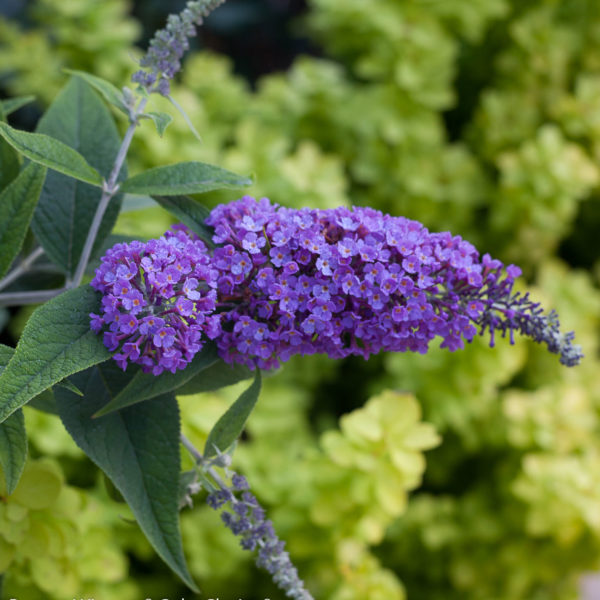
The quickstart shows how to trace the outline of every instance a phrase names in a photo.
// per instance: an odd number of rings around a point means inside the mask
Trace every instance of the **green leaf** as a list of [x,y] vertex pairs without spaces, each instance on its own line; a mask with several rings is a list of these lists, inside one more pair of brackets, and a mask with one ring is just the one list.
[[5,275],[13,261],[20,251],[41,192],[46,172],[46,168],[31,162],[19,175],[0,195],[0,278]]
[[54,395],[51,389],[48,389],[43,392],[28,402],[27,406],[46,413],[51,414],[58,415],[58,410],[55,402]]
[[[15,150],[7,143],[2,139],[0,139],[0,190],[3,190],[10,182],[16,178],[19,173],[20,167],[19,157]],[[7,114],[3,103],[0,101],[0,121],[5,122]]]
[[5,117],[8,116],[22,107],[34,101],[36,96],[30,95],[27,96],[17,97],[8,99],[1,102],[2,106],[2,110]]
[[203,223],[209,215],[210,211],[197,201],[187,196],[177,196],[153,196],[153,199],[165,209],[176,217],[211,247],[215,247],[212,239],[213,229]]
[[104,97],[106,101],[120,110],[124,113],[129,116],[129,110],[124,100],[123,94],[118,88],[108,81],[104,79],[83,71],[67,69],[62,69],[67,73],[79,77],[94,88]]
[[14,354],[15,349],[3,344],[0,344],[0,376],[8,363]]
[[20,167],[19,157],[15,150],[7,143],[2,139],[0,139],[0,190],[3,190],[18,175]]
[[203,142],[201,137],[195,128],[189,117],[183,108],[173,97],[169,95],[168,98],[169,100],[180,114],[181,114],[186,123],[188,127],[196,138],[197,138],[199,142]]
[[83,156],[58,140],[47,135],[36,133],[31,133],[14,129],[5,123],[0,122],[0,135],[16,150],[31,160],[47,167],[74,178],[101,187],[102,185],[102,177],[98,171],[88,164]]
[[209,458],[217,454],[216,449],[223,452],[227,450],[237,439],[240,435],[245,425],[246,421],[257,401],[261,386],[261,378],[260,371],[257,369],[254,381],[248,389],[242,393],[239,397],[220,418],[209,433],[204,450],[204,457]]
[[142,115],[149,118],[153,121],[158,133],[160,137],[162,137],[166,129],[173,119],[168,113],[160,112],[149,112]]
[[4,422],[0,423],[0,461],[6,484],[6,489],[9,496],[14,491],[19,481],[24,468],[27,456],[27,439],[24,418],[22,410],[18,410],[8,417]]
[[178,164],[154,168],[133,177],[124,182],[121,187],[121,191],[135,194],[162,195],[168,196],[186,194],[201,193],[218,189],[234,188],[252,184],[251,180],[245,177],[240,176],[218,167],[198,162],[184,162]]
[[[56,172],[49,172],[32,223],[33,231],[51,260],[71,276],[75,271],[102,193],[100,189],[78,181]],[[80,152],[107,180],[120,146],[120,138],[113,119],[108,109],[96,93],[81,79],[74,77],[65,86],[40,121],[38,131],[57,139]],[[98,232],[93,251],[97,251],[114,226],[120,210],[122,195],[117,195],[110,201]],[[126,174],[123,168],[120,179],[126,178]]]
[[[27,456],[27,440],[24,419],[22,411],[18,410],[5,421],[0,424],[0,465],[3,471],[5,479],[7,493],[11,495],[18,483],[24,467]],[[4,369],[14,353],[14,349],[0,344],[0,374]]]
[[[29,401],[28,406],[35,408],[38,410],[51,414],[58,414],[54,400],[54,397],[51,389],[48,389]],[[0,344],[0,376],[14,353],[16,349]]]
[[136,373],[126,386],[109,403],[96,413],[93,417],[100,417],[150,398],[173,391],[213,364],[218,360],[215,344],[209,343],[198,353],[187,367],[174,373],[166,372],[157,377],[150,373],[144,373],[140,370]]
[[126,500],[119,491],[108,476],[103,472],[102,474],[103,478],[103,482],[107,493],[110,498],[114,501],[121,504],[126,504]]
[[70,380],[69,378],[66,378],[56,384],[57,386],[62,387],[72,392],[81,397],[83,397],[83,392],[76,387]]
[[90,330],[89,312],[99,311],[99,296],[90,286],[85,285],[60,295],[38,308],[31,316],[24,329],[14,354],[7,366],[0,376],[0,422],[40,393],[68,376],[108,359],[111,355],[102,343],[102,338]]
[[92,419],[92,415],[111,399],[117,390],[113,377],[119,367],[110,363],[76,374],[72,380],[84,393],[84,400],[64,389],[57,389],[55,394],[61,418],[67,430],[80,447],[111,480],[127,502],[146,536],[163,560],[193,590],[198,591],[185,565],[178,522],[179,476],[180,471],[179,414],[177,403],[172,395],[164,395],[112,414],[102,419]]
[[239,382],[252,377],[253,373],[248,367],[238,364],[231,365],[220,360],[194,377],[176,390],[176,395],[181,396],[213,391]]

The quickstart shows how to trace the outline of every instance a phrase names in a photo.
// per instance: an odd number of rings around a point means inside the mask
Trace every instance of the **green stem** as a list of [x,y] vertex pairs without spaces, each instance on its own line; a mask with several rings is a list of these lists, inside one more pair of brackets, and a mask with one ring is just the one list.
[[149,98],[143,97],[140,101],[137,108],[131,117],[131,121],[122,142],[114,164],[108,179],[103,188],[103,192],[91,225],[74,275],[71,281],[67,282],[67,288],[77,287],[81,282],[91,254],[93,246],[105,212],[112,198],[117,194],[119,187],[117,183],[118,177],[123,165],[141,115]]
[[13,306],[43,303],[53,298],[67,290],[64,286],[63,288],[47,290],[25,291],[0,293],[0,306]]
[[[147,96],[141,98],[137,108],[131,113],[129,126],[122,141],[107,181],[104,182],[102,194],[95,213],[78,263],[73,277],[67,280],[64,287],[59,289],[8,293],[0,294],[0,306],[14,306],[22,304],[35,304],[49,300],[67,290],[79,286],[82,280],[89,261],[96,237],[106,210],[110,202],[118,192],[119,188],[117,181],[127,155],[132,139],[148,100]],[[0,281],[0,289],[6,286],[28,270],[32,263],[39,255],[34,256],[36,251],[26,259],[10,274],[4,280]]]
[[31,266],[38,258],[44,254],[44,249],[41,247],[37,247],[30,255],[23,259],[19,265],[18,265],[0,281],[0,290],[3,289],[23,274],[27,272]]
[[210,476],[221,489],[225,489],[227,486],[213,467],[209,465],[202,454],[182,432],[180,438],[181,442],[193,458],[198,466],[199,467]]

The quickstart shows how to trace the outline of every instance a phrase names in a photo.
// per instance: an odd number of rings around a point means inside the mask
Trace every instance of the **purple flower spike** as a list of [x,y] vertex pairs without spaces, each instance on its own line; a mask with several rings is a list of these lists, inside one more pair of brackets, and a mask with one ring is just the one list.
[[[202,347],[207,337],[212,339],[220,334],[220,317],[215,314],[215,282],[211,278],[216,272],[210,268],[211,258],[205,245],[184,228],[177,227],[160,238],[146,243],[117,244],[104,256],[92,282],[93,287],[104,294],[101,315],[91,314],[91,328],[97,332],[104,330],[104,343],[111,351],[120,350],[113,357],[124,371],[129,363],[138,363],[144,372],[151,372],[157,375],[166,370],[174,372],[185,367]],[[188,278],[181,274],[188,273]]]
[[561,334],[556,313],[544,314],[539,305],[511,290],[520,268],[480,255],[471,244],[447,232],[431,233],[418,222],[362,207],[327,210],[289,209],[247,196],[230,204],[215,207],[205,222],[216,230],[212,240],[219,244],[210,254],[203,242],[178,225],[158,240],[116,245],[104,258],[91,285],[104,294],[101,315],[91,314],[91,329],[104,332],[105,343],[112,352],[135,340],[139,353],[119,352],[119,365],[134,361],[153,373],[184,368],[207,338],[216,339],[220,356],[226,361],[269,370],[296,354],[324,353],[335,359],[355,355],[366,357],[382,351],[425,353],[434,338],[441,337],[441,346],[453,351],[461,348],[478,333],[489,332],[492,347],[497,332],[513,341],[515,331],[545,345],[567,366],[577,365],[582,357],[581,348],[573,343],[573,333]]
[[[382,350],[426,352],[430,341],[440,336],[443,348],[460,349],[479,332],[490,331],[492,346],[496,331],[512,340],[516,331],[546,344],[550,351],[559,354],[562,363],[572,367],[582,358],[581,347],[572,344],[573,334],[560,334],[556,313],[545,315],[528,297],[512,293],[514,280],[520,275],[520,268],[481,256],[471,244],[449,233],[430,233],[422,224],[405,218],[389,216],[370,208],[289,209],[247,196],[230,204],[215,207],[206,222],[218,231],[213,240],[226,246],[215,250],[213,264],[218,271],[217,295],[232,307],[222,314],[223,334],[216,340],[222,357],[229,362],[240,362],[252,368],[271,368],[295,354],[324,353],[335,359],[357,354],[366,358]],[[262,344],[253,344],[239,335],[237,324],[246,318],[263,326]]]
[[313,600],[312,596],[305,586],[292,562],[283,542],[277,537],[271,521],[265,518],[266,514],[256,498],[249,490],[249,485],[246,478],[233,472],[231,487],[224,486],[207,495],[207,503],[211,508],[218,510],[224,507],[230,510],[222,510],[221,515],[222,522],[240,539],[240,544],[243,549],[251,551],[258,550],[256,564],[267,571],[271,575],[274,582],[285,594],[289,598],[296,600]]
[[202,24],[203,20],[213,9],[222,4],[224,0],[197,0],[187,2],[186,8],[178,15],[170,15],[166,27],[156,32],[150,43],[150,48],[140,62],[141,69],[132,76],[132,81],[140,85],[150,92],[157,92],[164,96],[170,96],[170,81],[181,68],[181,58],[189,46],[188,38],[193,37],[196,33],[196,27]]

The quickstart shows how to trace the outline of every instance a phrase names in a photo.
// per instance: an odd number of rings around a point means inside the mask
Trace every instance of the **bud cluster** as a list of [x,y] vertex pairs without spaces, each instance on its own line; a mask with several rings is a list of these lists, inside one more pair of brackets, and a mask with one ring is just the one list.
[[132,76],[132,81],[139,84],[150,92],[157,92],[165,96],[170,95],[170,81],[181,68],[181,59],[183,55],[189,48],[188,38],[196,36],[196,27],[202,24],[204,18],[215,8],[224,2],[224,0],[197,0],[187,2],[186,8],[178,15],[169,15],[166,28],[156,32],[150,43],[149,49],[140,62],[141,69]]
[[223,510],[221,517],[225,525],[236,535],[240,537],[241,546],[245,549],[251,551],[258,550],[257,565],[269,572],[273,580],[286,594],[290,598],[297,600],[312,600],[310,593],[305,589],[304,585],[291,561],[289,554],[285,549],[285,543],[278,538],[271,522],[265,518],[265,512],[254,495],[248,491],[249,487],[247,480],[241,475],[233,474],[231,487],[223,486],[208,495],[207,504],[216,510],[226,506],[232,510]]

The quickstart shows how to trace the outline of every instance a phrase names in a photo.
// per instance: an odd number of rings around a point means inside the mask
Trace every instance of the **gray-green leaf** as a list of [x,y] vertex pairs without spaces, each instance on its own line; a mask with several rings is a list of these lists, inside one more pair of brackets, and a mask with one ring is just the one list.
[[[73,275],[76,269],[102,193],[100,189],[50,170],[47,175],[43,190],[32,223],[33,231],[50,259],[68,274]],[[38,132],[52,136],[81,153],[107,180],[120,146],[120,137],[110,112],[97,94],[81,78],[73,77],[58,95],[39,123]],[[119,194],[110,200],[95,241],[93,252],[97,251],[111,231],[118,216],[123,196]],[[126,178],[126,174],[123,168],[120,179]]]
[[0,424],[0,463],[4,475],[6,486],[6,490],[9,495],[14,491],[21,477],[25,464],[27,456],[27,439],[24,418],[22,410],[18,410]]
[[[7,494],[11,495],[17,485],[23,470],[27,456],[27,440],[24,419],[22,411],[18,410],[10,416],[7,420],[0,424],[0,462],[5,478]],[[0,373],[2,372],[14,353],[14,349],[0,344]]]
[[203,193],[212,190],[234,188],[251,184],[252,180],[218,167],[199,162],[184,162],[178,164],[154,168],[133,177],[124,182],[121,187],[121,191],[136,194],[159,195],[169,196],[185,194]]
[[2,101],[2,109],[4,116],[8,116],[22,107],[34,101],[36,96],[30,95],[26,96],[18,97],[7,99]]
[[41,192],[45,176],[46,170],[43,166],[31,162],[19,175],[0,195],[0,278],[5,275],[13,261],[20,251]]
[[40,393],[68,376],[108,359],[111,355],[102,343],[102,338],[90,330],[89,312],[99,311],[99,299],[97,294],[90,286],[85,285],[60,295],[38,308],[31,316],[24,329],[14,354],[7,366],[0,376],[0,422]]
[[104,79],[83,71],[67,69],[63,70],[72,75],[79,77],[94,88],[104,97],[106,101],[120,110],[127,115],[129,115],[129,110],[124,100],[123,94],[118,88],[108,81]]
[[253,374],[251,370],[247,367],[238,363],[231,365],[220,360],[194,377],[176,390],[176,395],[181,396],[213,391],[228,386],[233,385],[243,380],[251,378]]
[[66,428],[78,445],[109,477],[129,505],[141,528],[159,555],[191,589],[198,591],[186,566],[182,548],[178,518],[180,458],[178,405],[172,395],[164,395],[112,414],[102,419],[93,419],[92,415],[112,398],[115,391],[111,371],[118,367],[110,364],[94,367],[73,377],[73,381],[84,393],[84,400],[65,389],[57,389],[55,395],[61,418]]
[[36,133],[31,133],[14,129],[5,123],[0,122],[0,135],[16,150],[31,160],[47,167],[74,178],[100,187],[102,186],[102,177],[99,172],[90,165],[83,156],[65,144],[47,135]]
[[11,146],[2,139],[0,139],[0,190],[4,189],[9,183],[15,179],[19,172],[20,164],[18,155],[12,146]]
[[168,98],[169,100],[180,114],[181,114],[188,127],[193,134],[199,142],[203,142],[201,137],[195,128],[189,117],[183,108],[173,97],[169,95]]
[[165,209],[175,216],[191,230],[199,236],[210,247],[215,247],[212,240],[213,230],[203,223],[209,215],[210,211],[197,201],[187,196],[177,196],[153,196],[153,199]]
[[160,137],[162,137],[166,129],[173,119],[168,113],[160,112],[149,112],[144,115],[152,120],[155,126]]
[[179,370],[174,373],[166,372],[157,377],[150,373],[145,373],[138,371],[124,388],[105,406],[93,416],[100,417],[150,398],[176,390],[181,386],[213,364],[218,360],[216,349],[214,343],[208,343],[194,358],[190,364],[183,370]]
[[254,381],[249,388],[240,395],[240,396],[219,419],[210,432],[205,445],[204,452],[204,458],[210,458],[217,454],[217,449],[224,452],[235,442],[240,435],[245,425],[246,421],[257,401],[261,386],[261,378],[260,371],[257,369]]
[[[18,175],[20,168],[20,163],[18,155],[14,148],[2,139],[0,139],[0,190],[2,190]],[[6,112],[4,103],[0,102],[0,121],[6,121]]]

